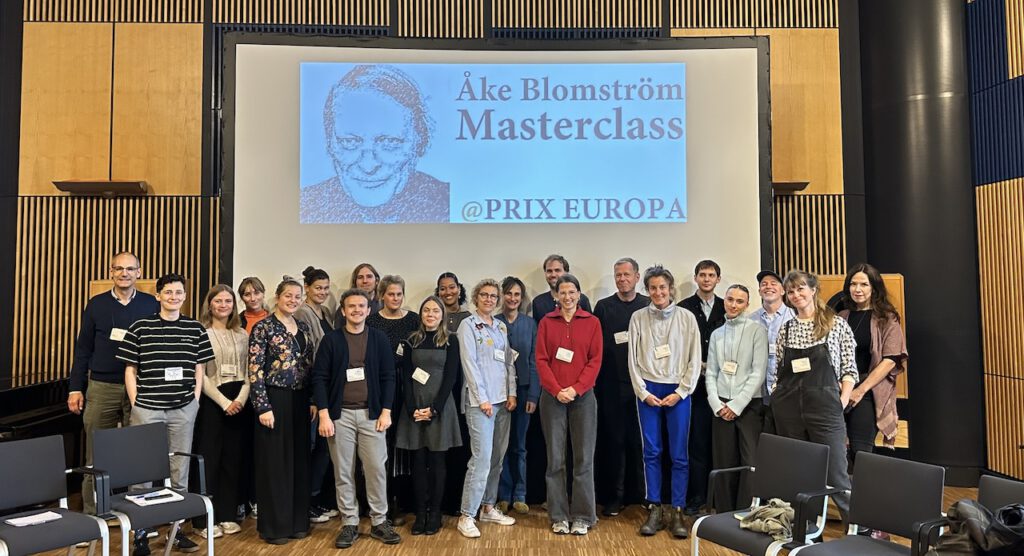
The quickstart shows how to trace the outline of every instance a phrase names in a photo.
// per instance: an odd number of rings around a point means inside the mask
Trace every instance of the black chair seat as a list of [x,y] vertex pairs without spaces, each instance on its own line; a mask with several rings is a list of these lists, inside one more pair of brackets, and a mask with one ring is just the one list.
[[868,556],[905,556],[911,554],[910,547],[865,536],[855,535],[848,535],[842,538],[814,545],[799,550],[798,556],[845,555]]
[[201,496],[190,493],[178,493],[184,495],[184,500],[147,506],[140,506],[126,499],[127,493],[112,496],[110,505],[112,510],[125,514],[129,519],[133,529],[144,529],[206,514],[206,507]]
[[756,532],[740,528],[735,514],[750,512],[749,508],[738,511],[711,515],[700,521],[698,530],[700,538],[745,554],[765,554],[771,544],[775,541],[773,537],[765,533]]
[[[11,556],[37,553],[75,545],[80,542],[99,539],[101,535],[101,526],[97,521],[89,516],[59,508],[52,509],[39,509],[3,516],[0,520],[0,538],[6,543]],[[5,523],[8,519],[37,514],[44,511],[51,511],[62,515],[61,519],[37,525],[17,527]]]

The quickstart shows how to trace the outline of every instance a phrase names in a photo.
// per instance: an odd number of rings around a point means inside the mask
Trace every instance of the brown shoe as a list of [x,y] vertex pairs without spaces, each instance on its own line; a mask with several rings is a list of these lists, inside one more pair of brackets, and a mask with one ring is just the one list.
[[671,521],[669,525],[669,531],[675,538],[682,539],[687,538],[689,533],[686,525],[683,508],[676,507],[671,510]]
[[640,528],[639,533],[644,536],[653,536],[660,530],[665,528],[663,517],[663,510],[661,504],[652,504],[648,507],[649,513],[647,520]]

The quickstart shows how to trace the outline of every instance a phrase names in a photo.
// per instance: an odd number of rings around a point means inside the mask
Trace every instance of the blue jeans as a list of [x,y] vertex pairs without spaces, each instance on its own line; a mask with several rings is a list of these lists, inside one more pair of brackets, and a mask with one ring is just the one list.
[[[668,449],[672,463],[671,478],[671,502],[674,507],[680,508],[685,506],[689,473],[688,448],[688,438],[690,421],[691,397],[687,396],[672,407],[651,407],[642,400],[637,400],[638,412],[643,443],[643,454],[647,502],[661,504],[662,480],[661,465],[663,448],[662,443],[663,416],[667,430],[669,443]],[[678,384],[663,384],[645,381],[648,392],[661,400],[676,390]]]
[[529,387],[518,387],[517,392],[518,404],[511,417],[509,442],[501,473],[498,494],[498,501],[517,502],[525,502],[526,492],[526,446],[527,432],[530,421],[530,415],[526,411],[526,406]]
[[487,417],[478,407],[468,407],[465,414],[470,440],[471,455],[468,463],[462,498],[461,511],[463,515],[475,518],[482,503],[493,504],[495,500],[486,500],[485,495],[496,496],[500,471],[500,464],[504,454],[508,439],[508,413],[504,406],[505,402],[493,404],[493,412],[491,417]]

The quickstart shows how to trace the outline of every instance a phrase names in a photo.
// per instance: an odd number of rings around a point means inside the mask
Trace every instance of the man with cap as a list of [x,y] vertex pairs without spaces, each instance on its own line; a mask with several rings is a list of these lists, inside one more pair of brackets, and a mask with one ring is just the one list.
[[764,420],[764,432],[774,434],[775,430],[774,420],[770,406],[770,395],[776,379],[776,342],[780,331],[784,323],[795,317],[793,310],[783,303],[784,288],[782,278],[775,272],[771,270],[763,270],[757,274],[758,292],[762,301],[762,307],[752,312],[749,319],[767,328],[769,352],[766,377],[762,390],[762,400],[765,405]]

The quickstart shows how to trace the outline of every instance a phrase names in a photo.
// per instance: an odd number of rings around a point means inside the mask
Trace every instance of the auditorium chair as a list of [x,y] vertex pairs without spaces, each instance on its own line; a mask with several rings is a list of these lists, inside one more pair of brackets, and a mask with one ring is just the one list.
[[[1010,504],[1024,504],[1024,482],[986,475],[981,477],[978,488],[978,502],[994,514],[1001,508]],[[918,540],[919,554],[925,554],[934,545],[942,527],[948,525],[948,520],[943,517],[919,524],[914,538]]]
[[[755,456],[755,465],[713,470],[709,479],[709,493],[717,492],[717,483],[732,473],[749,472],[753,498],[751,508],[765,503],[772,498],[778,498],[794,504],[800,493],[816,493],[825,490],[829,453],[829,448],[824,445],[762,433],[760,437]],[[740,528],[736,514],[748,512],[750,507],[742,510],[719,513],[698,518],[692,528],[693,541],[691,545],[692,555],[698,556],[700,540],[705,540],[745,554],[758,555],[775,555],[782,549],[786,541],[776,541],[769,535]],[[827,497],[819,497],[822,501],[819,512],[815,512],[816,529],[809,534],[803,533],[803,541],[808,542],[821,535],[826,520]],[[804,519],[803,514],[798,514],[798,519]]]
[[[109,555],[109,533],[107,524],[101,518],[67,510],[67,474],[94,475],[98,493],[104,492],[108,483],[107,474],[88,468],[65,469],[65,451],[61,435],[48,437],[0,443],[0,472],[4,485],[0,490],[0,513],[15,511],[0,517],[0,554],[13,556],[37,553],[67,547],[69,554],[77,543],[90,542],[90,556],[96,540],[101,540],[101,554],[105,556]],[[46,511],[54,512],[62,517],[52,521],[19,527],[8,524],[7,520],[41,513]],[[106,497],[97,495],[97,510],[105,512],[109,506]],[[41,507],[58,500],[59,508]]]
[[[207,519],[207,531],[213,531],[214,513],[211,501],[206,495],[204,462],[202,456],[181,452],[169,453],[167,431],[164,422],[125,427],[95,430],[93,440],[94,468],[104,470],[110,478],[107,486],[111,512],[120,522],[122,537],[122,555],[127,556],[132,546],[129,529],[149,529],[171,523],[169,539],[173,539],[182,521],[205,514]],[[155,490],[170,486],[170,457],[189,457],[197,463],[191,468],[199,474],[199,493],[179,492],[185,499],[179,501],[141,507],[125,498],[132,492],[110,494],[111,490],[124,489],[140,484],[153,483],[159,486]],[[207,537],[207,555],[214,556],[213,534]],[[172,543],[168,540],[165,549],[165,555],[170,553]]]

